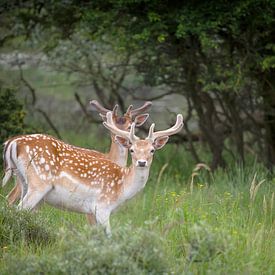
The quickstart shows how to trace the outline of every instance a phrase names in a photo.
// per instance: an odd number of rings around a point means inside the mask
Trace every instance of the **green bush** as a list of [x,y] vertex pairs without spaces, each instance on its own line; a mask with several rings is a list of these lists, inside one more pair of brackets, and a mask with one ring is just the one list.
[[28,245],[29,244],[44,245],[48,244],[55,239],[54,235],[51,231],[49,226],[42,217],[39,213],[31,213],[27,211],[19,211],[12,207],[8,207],[2,203],[0,206],[0,248],[11,246],[9,245],[17,245],[22,242]]
[[113,232],[112,238],[107,238],[101,228],[92,228],[88,227],[82,231],[60,231],[59,236],[60,242],[54,253],[45,253],[39,256],[35,255],[30,255],[19,258],[15,256],[5,256],[5,265],[4,270],[0,271],[6,274],[103,274],[161,274],[169,272],[169,268],[167,256],[165,255],[161,239],[151,232],[140,229],[134,231],[128,226]]
[[[0,144],[2,145],[5,140],[12,136],[18,135],[23,133],[25,113],[23,109],[23,105],[19,101],[16,96],[16,91],[11,88],[7,88],[2,85],[4,84],[0,82]],[[2,156],[2,151],[3,149],[1,145],[0,149],[0,153]],[[2,158],[1,156],[0,165],[0,169],[2,166]]]
[[230,239],[229,234],[220,230],[216,230],[204,222],[199,222],[201,223],[196,223],[190,228],[188,233],[186,242],[187,252],[187,260],[193,262],[205,262],[210,261],[214,258],[218,256],[225,256],[232,249]]

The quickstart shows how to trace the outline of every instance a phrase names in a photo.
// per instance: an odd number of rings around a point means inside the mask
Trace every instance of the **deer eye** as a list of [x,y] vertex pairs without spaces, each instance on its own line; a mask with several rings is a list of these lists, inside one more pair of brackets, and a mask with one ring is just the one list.
[[134,153],[134,150],[132,149],[130,149],[130,153]]
[[155,149],[152,149],[150,152],[153,154],[155,151]]

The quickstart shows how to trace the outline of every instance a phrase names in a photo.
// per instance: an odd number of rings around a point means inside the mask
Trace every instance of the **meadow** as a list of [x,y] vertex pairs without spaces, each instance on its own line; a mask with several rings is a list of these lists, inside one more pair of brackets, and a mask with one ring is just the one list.
[[144,190],[110,217],[113,234],[112,238],[106,238],[101,228],[88,226],[84,215],[59,210],[43,204],[37,213],[20,212],[6,205],[5,195],[12,186],[12,183],[1,191],[0,240],[0,274],[275,274],[275,233],[274,194],[275,178],[264,168],[255,162],[249,160],[245,168],[233,163],[225,169],[221,169],[212,173],[206,165],[195,164],[186,150],[182,146],[168,145],[163,151],[157,152],[152,166],[149,180]]
[[[184,145],[168,144],[164,149],[156,152],[147,185],[144,190],[133,199],[127,202],[111,216],[112,238],[106,238],[102,228],[90,227],[84,215],[62,211],[46,205],[41,205],[40,210],[35,213],[21,212],[14,207],[8,207],[5,197],[14,184],[13,181],[0,192],[0,274],[275,274],[275,214],[274,207],[275,177],[253,158],[247,156],[245,168],[228,157],[228,165],[226,169],[221,169],[211,172],[207,165],[195,163]],[[45,107],[60,131],[63,139],[69,143],[84,147],[96,148],[102,151],[107,150],[110,138],[99,139],[97,126],[88,123],[78,114],[71,110],[76,110],[73,100],[73,90],[67,90],[61,85],[57,91],[55,86],[53,91],[48,87],[48,83],[65,83],[68,79],[63,75],[30,70],[25,70],[26,76],[36,89],[39,106]],[[26,121],[42,132],[50,132],[43,124],[41,117],[28,111]],[[201,144],[200,153],[206,162],[212,158]]]

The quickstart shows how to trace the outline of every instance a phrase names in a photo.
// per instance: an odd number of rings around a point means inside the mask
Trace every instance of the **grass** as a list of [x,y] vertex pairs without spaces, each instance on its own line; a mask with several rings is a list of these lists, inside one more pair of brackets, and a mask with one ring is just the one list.
[[[89,272],[97,274],[120,274],[124,273],[135,274],[159,274],[163,273],[176,274],[275,274],[275,246],[274,191],[275,179],[270,176],[265,169],[256,164],[243,168],[234,165],[226,170],[219,170],[214,173],[207,171],[206,167],[193,165],[187,153],[181,148],[168,146],[167,150],[158,152],[152,168],[150,178],[144,191],[120,208],[118,212],[112,215],[111,220],[114,236],[111,240],[106,240],[101,230],[87,228],[85,217],[79,214],[61,211],[48,206],[43,206],[38,214],[31,214],[26,222],[8,223],[9,230],[14,231],[20,224],[21,228],[33,228],[34,220],[44,223],[45,231],[58,235],[49,242],[41,242],[37,233],[37,241],[26,242],[24,239],[8,237],[5,243],[1,244],[0,274],[16,274],[16,270],[26,274],[41,272],[49,274],[83,274]],[[1,197],[1,204],[11,216],[17,217],[17,212],[4,207],[4,199]],[[2,220],[2,228],[7,228],[7,220]],[[171,157],[176,149],[178,153],[176,159]]]

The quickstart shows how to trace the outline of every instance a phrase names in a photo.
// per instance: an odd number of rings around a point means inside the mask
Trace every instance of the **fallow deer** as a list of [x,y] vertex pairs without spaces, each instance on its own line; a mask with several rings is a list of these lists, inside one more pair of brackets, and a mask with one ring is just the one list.
[[104,227],[108,236],[111,232],[109,218],[111,213],[119,206],[127,200],[131,198],[144,188],[148,178],[150,168],[155,150],[160,149],[165,145],[171,135],[175,134],[181,130],[183,126],[183,119],[181,114],[177,115],[177,120],[174,126],[167,130],[163,131],[154,132],[154,124],[151,125],[147,139],[140,140],[134,133],[135,123],[131,124],[130,132],[118,128],[112,118],[112,112],[107,112],[107,121],[103,123],[115,136],[115,140],[124,147],[130,150],[132,158],[132,165],[128,168],[124,168],[107,159],[93,157],[86,152],[66,143],[49,136],[32,135],[22,138],[17,139],[17,142],[11,144],[11,161],[21,179],[20,183],[27,187],[27,192],[23,199],[18,206],[21,209],[27,209],[32,210],[43,200],[47,203],[56,207],[81,213],[92,214],[96,217],[96,222]]
[[[132,122],[135,122],[137,127],[140,127],[147,119],[149,115],[147,114],[141,114],[146,111],[151,107],[152,103],[150,101],[146,101],[140,108],[133,109],[133,105],[129,106],[126,112],[123,116],[118,116],[118,104],[115,105],[112,111],[112,116],[115,123],[118,128],[128,131]],[[107,158],[121,166],[125,167],[127,163],[128,154],[128,150],[121,146],[115,141],[113,133],[111,136],[111,146],[109,152],[105,154],[97,151],[78,147],[79,150],[84,150],[92,156],[102,158]],[[3,156],[5,168],[5,175],[2,182],[2,187],[9,181],[13,174],[13,168],[9,159],[11,154],[10,149],[11,143],[24,136],[19,136],[11,138],[4,143],[4,151]],[[15,186],[7,196],[8,203],[11,205],[15,203],[19,199],[21,194],[21,189],[18,181]],[[103,107],[97,100],[93,100],[89,102],[99,113],[103,120],[106,120],[106,114],[111,111]],[[93,220],[91,217],[87,217],[92,224]],[[39,136],[43,139],[43,134]],[[21,180],[17,177],[17,181]],[[22,192],[22,197],[24,194]],[[29,142],[31,143],[31,139]]]

